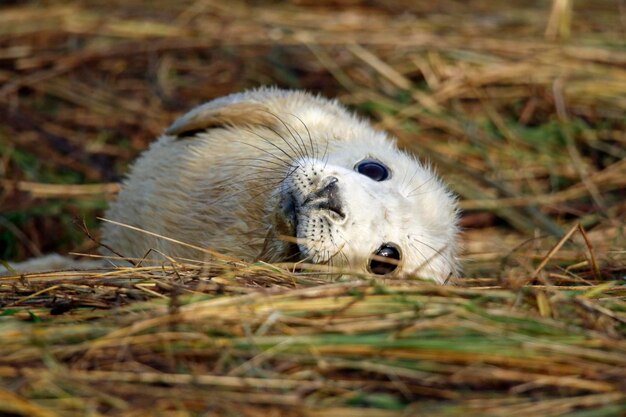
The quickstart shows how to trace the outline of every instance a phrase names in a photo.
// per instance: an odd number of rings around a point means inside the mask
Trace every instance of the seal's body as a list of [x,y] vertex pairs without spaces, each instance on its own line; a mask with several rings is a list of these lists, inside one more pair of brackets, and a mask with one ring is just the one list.
[[[353,115],[336,102],[301,92],[266,88],[220,98],[196,108],[176,121],[134,164],[116,201],[106,214],[106,218],[173,239],[251,261],[302,261],[328,265],[349,271],[389,275],[415,275],[443,282],[457,270],[457,212],[455,200],[430,169],[397,148],[394,140]],[[106,223],[103,230],[103,242],[124,256],[141,258],[169,256],[203,260],[204,254],[196,249],[128,228]]]

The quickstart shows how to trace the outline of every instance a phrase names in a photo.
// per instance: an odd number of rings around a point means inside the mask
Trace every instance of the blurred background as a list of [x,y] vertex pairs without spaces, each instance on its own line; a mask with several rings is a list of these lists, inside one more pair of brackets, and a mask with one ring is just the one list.
[[130,162],[180,114],[198,104],[223,95],[262,85],[304,89],[336,98],[397,137],[401,145],[433,164],[461,199],[467,277],[494,277],[511,280],[528,275],[556,242],[580,222],[586,235],[577,230],[553,259],[552,277],[563,281],[598,278],[590,268],[590,256],[594,253],[607,278],[623,275],[626,253],[624,222],[626,210],[626,2],[619,0],[420,1],[335,0],[247,1],[191,0],[165,1],[128,0],[6,1],[0,2],[0,259],[21,260],[46,253],[93,252],[97,246],[84,229],[98,239],[98,221]]

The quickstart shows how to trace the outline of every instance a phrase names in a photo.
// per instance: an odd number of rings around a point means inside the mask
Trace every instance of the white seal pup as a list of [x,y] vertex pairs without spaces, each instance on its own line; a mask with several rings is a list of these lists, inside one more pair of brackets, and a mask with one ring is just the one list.
[[[334,101],[300,91],[263,88],[220,98],[197,107],[181,117],[134,163],[118,197],[106,214],[106,218],[180,241],[251,261],[300,261],[330,265],[345,271],[391,276],[417,276],[443,283],[457,272],[457,207],[455,199],[429,167],[397,148],[394,139],[375,129]],[[159,253],[180,258],[203,259],[205,255],[198,250],[114,224],[104,223],[103,242],[126,257],[159,257]]]

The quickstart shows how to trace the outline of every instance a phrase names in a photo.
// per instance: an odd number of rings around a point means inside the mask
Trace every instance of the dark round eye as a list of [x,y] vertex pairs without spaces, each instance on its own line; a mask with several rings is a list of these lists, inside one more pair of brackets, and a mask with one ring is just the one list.
[[[378,275],[385,275],[394,271],[398,266],[398,262],[401,257],[399,250],[393,245],[385,242],[373,255],[376,256],[371,258],[368,266],[371,273]],[[379,259],[381,258],[387,258],[385,259]],[[385,260],[389,258],[389,261]]]
[[381,163],[377,161],[373,160],[363,160],[356,165],[355,168],[359,173],[368,177],[373,180],[378,182],[383,181],[389,178],[389,171],[387,167]]

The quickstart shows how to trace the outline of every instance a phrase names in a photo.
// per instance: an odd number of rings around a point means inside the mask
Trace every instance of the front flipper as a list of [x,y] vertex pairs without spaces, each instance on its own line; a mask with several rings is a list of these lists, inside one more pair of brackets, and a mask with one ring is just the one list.
[[180,138],[192,136],[196,133],[209,129],[230,126],[264,126],[271,127],[276,125],[278,120],[262,103],[246,101],[248,102],[234,101],[232,97],[227,97],[209,102],[195,108],[178,119],[167,129],[165,133],[171,136],[175,136]]

